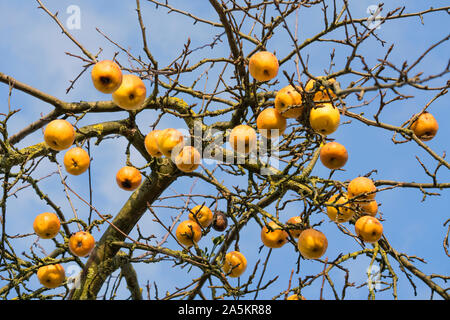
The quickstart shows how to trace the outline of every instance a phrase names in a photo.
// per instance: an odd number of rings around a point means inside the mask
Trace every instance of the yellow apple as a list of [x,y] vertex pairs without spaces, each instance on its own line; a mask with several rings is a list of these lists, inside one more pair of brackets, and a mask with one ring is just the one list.
[[91,72],[91,77],[95,88],[103,93],[110,94],[117,90],[120,86],[122,82],[122,73],[120,67],[114,62],[110,60],[103,60],[95,64]]
[[40,267],[37,272],[37,276],[40,283],[45,287],[51,289],[55,288],[59,286],[64,282],[65,278],[65,271],[61,264],[54,264],[52,265],[48,265]]
[[[333,100],[337,97],[332,88],[333,84],[337,81],[336,80],[332,78],[327,80],[327,83],[330,88],[326,88],[325,86],[321,85],[317,88],[313,98],[314,103],[315,102],[328,102],[331,100],[330,95]],[[309,93],[313,90],[316,82],[314,79],[310,79],[307,83],[305,87],[305,91]],[[321,76],[317,78],[322,80],[326,77]]]
[[181,150],[175,157],[174,162],[179,170],[185,172],[191,172],[195,170],[199,167],[201,160],[201,156],[197,149],[195,147],[189,146],[184,146]]
[[274,54],[268,51],[261,51],[252,55],[249,61],[249,71],[252,77],[258,81],[267,81],[272,79],[276,77],[278,73],[279,65],[278,60]]
[[157,138],[161,130],[153,130],[147,134],[144,141],[145,147],[146,150],[148,154],[154,157],[162,157],[162,153],[159,149],[157,143]]
[[186,220],[181,222],[178,226],[176,230],[176,237],[180,243],[188,247],[192,246],[200,240],[202,236],[202,231],[200,226],[197,222],[190,220]]
[[45,239],[51,239],[55,237],[58,233],[60,229],[61,224],[58,216],[54,213],[49,212],[45,212],[38,215],[35,219],[33,223],[33,228],[35,232],[40,238]]
[[363,213],[374,217],[377,214],[378,210],[378,204],[376,200],[361,200],[363,201],[358,201],[356,202],[362,212]]
[[298,239],[298,248],[302,256],[307,259],[317,259],[321,257],[325,253],[327,249],[328,243],[326,236],[321,232],[314,229],[310,228],[303,231],[300,235]]
[[167,157],[171,158],[173,149],[175,149],[179,152],[182,148],[184,144],[184,138],[182,134],[178,129],[168,128],[161,131],[158,135],[156,140],[159,151]]
[[335,194],[326,202],[327,212],[328,217],[333,221],[341,223],[349,221],[353,216],[355,212],[351,207],[348,201],[347,195],[343,194],[344,195],[339,196],[339,194]]
[[269,139],[273,138],[277,138],[278,136],[282,135],[286,128],[286,120],[276,109],[272,108],[266,108],[258,115],[257,120],[257,127],[260,134],[265,137]]
[[122,81],[120,86],[117,90],[112,93],[112,97],[115,104],[117,104],[121,108],[127,110],[137,110],[141,109],[146,98],[146,88],[144,83],[138,76],[131,74],[126,74],[122,76]]
[[116,177],[116,181],[119,187],[127,191],[132,191],[136,189],[140,186],[142,179],[142,175],[139,170],[133,167],[129,166],[124,166],[117,172]]
[[420,140],[427,141],[431,140],[436,134],[439,128],[437,121],[431,113],[425,111],[425,112],[420,115],[413,123],[411,127],[414,133]]
[[263,227],[261,231],[261,239],[264,245],[270,248],[279,248],[283,246],[288,240],[288,233],[273,221],[272,220],[269,224],[270,229],[266,226]]
[[245,271],[247,266],[247,261],[245,257],[241,252],[237,251],[231,251],[226,254],[224,263],[222,268],[226,275],[233,278],[241,276]]
[[275,108],[283,117],[288,118],[298,118],[303,112],[302,97],[300,92],[302,92],[302,88],[298,85],[295,89],[292,85],[288,85],[283,88],[276,93],[274,104],[275,104]]
[[298,238],[302,231],[302,220],[300,216],[294,216],[290,218],[289,218],[287,222],[286,223],[292,227],[294,228],[289,228],[287,232],[290,233],[293,238]]
[[75,130],[70,122],[66,120],[62,119],[57,119],[50,122],[46,127],[44,131],[44,140],[47,146],[52,149],[58,151],[64,150],[70,147],[73,143],[75,139]]
[[188,216],[190,220],[195,221],[201,225],[204,228],[208,227],[212,222],[213,220],[213,214],[212,212],[207,206],[203,205],[198,205],[196,206],[190,210],[189,216]]
[[355,231],[358,237],[359,237],[365,242],[374,243],[378,241],[381,237],[383,233],[383,227],[379,220],[371,216],[367,215],[358,219],[355,224]]
[[339,110],[330,103],[323,103],[311,109],[310,114],[310,119],[309,117],[311,128],[316,132],[324,135],[328,135],[336,131],[339,126],[340,122],[340,114]]
[[255,130],[251,127],[247,125],[238,125],[232,129],[230,134],[229,139],[230,144],[235,151],[239,153],[245,154],[249,153],[255,149],[257,140],[256,134]]
[[357,200],[372,199],[374,199],[376,194],[376,187],[372,180],[366,177],[358,177],[351,180],[347,187],[349,200],[353,198],[358,197]]
[[329,169],[339,169],[343,167],[347,163],[348,157],[348,153],[345,147],[341,144],[337,142],[329,142],[322,147],[320,153],[320,159],[323,165]]
[[89,168],[90,162],[90,158],[88,153],[83,149],[79,147],[75,147],[70,149],[65,153],[63,161],[66,171],[70,174],[75,175],[79,175],[85,172]]

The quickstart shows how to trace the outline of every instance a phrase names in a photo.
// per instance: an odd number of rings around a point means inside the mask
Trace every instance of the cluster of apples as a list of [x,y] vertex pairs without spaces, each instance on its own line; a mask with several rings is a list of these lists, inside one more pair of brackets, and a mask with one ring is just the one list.
[[[330,220],[340,223],[350,221],[358,211],[361,215],[355,222],[355,231],[358,237],[365,242],[374,243],[381,238],[383,231],[382,223],[374,217],[378,211],[378,205],[375,199],[376,187],[371,179],[364,177],[357,177],[350,182],[347,188],[347,193],[334,195],[326,202],[327,214]],[[298,238],[298,248],[303,257],[309,259],[316,259],[321,257],[326,251],[328,244],[326,236],[321,232],[312,228],[301,230],[301,217],[293,217],[286,222],[291,228],[286,232],[285,227],[272,221],[261,229],[261,239],[264,245],[271,248],[281,248],[288,240],[288,231],[294,238]],[[286,128],[286,118],[298,119],[304,112],[301,87],[288,85],[277,92],[274,103],[274,108],[266,108],[257,116],[257,127],[261,134],[267,138],[277,137],[282,134]],[[337,97],[333,90],[317,84],[315,80],[311,79],[306,84],[305,91],[313,94],[314,107],[310,109],[309,118],[310,127],[316,132],[326,136],[336,131],[340,123],[340,111],[329,102]],[[275,55],[267,51],[262,51],[254,54],[249,61],[249,72],[256,81],[267,81],[277,77],[279,65]],[[344,145],[334,141],[321,146],[320,159],[324,166],[333,170],[342,168],[348,160],[348,154]],[[438,129],[438,124],[434,117],[428,112],[423,112],[410,126],[417,138],[427,141],[435,136]],[[256,140],[255,133],[246,128],[248,141]],[[327,86],[331,88],[337,81],[332,78],[327,80]],[[239,128],[241,136],[245,136],[240,125]],[[324,76],[317,79],[325,80]]]
[[[122,75],[119,66],[112,61],[108,60],[104,60],[95,64],[92,71],[92,80],[95,88],[104,93],[112,93],[112,99],[118,106],[126,110],[138,110],[142,107],[146,97],[146,89],[144,84],[140,78],[132,74]],[[184,146],[184,138],[180,131],[172,128],[168,128],[163,130],[154,130],[148,133],[145,138],[145,147],[148,153],[154,157],[160,157],[165,156],[173,160],[178,168],[184,172],[192,172],[199,166],[200,160],[200,154],[197,149],[191,146]],[[117,173],[116,178],[119,187],[129,191],[136,189],[141,184],[141,176],[138,169],[131,167],[124,167]]]
[[[146,87],[140,78],[132,74],[122,75],[121,69],[114,61],[104,60],[95,64],[92,70],[91,77],[95,88],[101,92],[111,94],[114,102],[121,108],[128,110],[138,110],[143,104],[146,97]],[[66,150],[72,146],[75,140],[75,130],[71,123],[64,119],[57,119],[50,122],[44,130],[44,141],[49,148],[56,151]],[[33,224],[34,231],[41,239],[53,239],[59,232],[61,224],[57,214],[49,212],[44,212],[36,217]],[[89,154],[82,148],[77,146],[66,151],[63,162],[67,172],[72,175],[80,175],[88,169],[90,164]],[[88,231],[78,231],[70,236],[68,246],[71,253],[79,257],[87,257],[95,246],[95,239]],[[60,264],[51,264],[39,268],[37,274],[39,282],[47,288],[57,288],[65,279],[65,270]],[[136,188],[142,182],[139,170],[128,166],[119,170],[117,174],[117,181],[119,185],[131,189]]]
[[[57,119],[50,122],[46,127],[44,131],[44,140],[47,146],[51,149],[57,151],[65,150],[72,146],[75,140],[75,130],[71,123],[63,119]],[[73,147],[66,152],[64,156],[64,165],[67,172],[73,175],[79,175],[85,172],[88,168],[90,164],[90,158],[87,152],[83,149],[79,147]]]
[[[289,85],[279,90],[275,96],[274,107],[267,108],[260,112],[257,118],[257,128],[261,135],[269,139],[275,138],[284,133],[286,126],[286,118],[292,118],[297,119],[304,113],[304,103],[302,97],[302,87]],[[336,98],[334,92],[322,86],[316,89],[317,84],[315,80],[311,79],[306,85],[305,90],[308,92],[316,91],[313,99],[316,105],[311,111],[309,117],[309,123],[314,130],[324,135],[328,135],[335,131],[339,125],[340,117],[339,110],[329,103],[330,98]],[[249,63],[249,71],[253,78],[258,81],[267,81],[277,77],[279,66],[278,61],[275,55],[268,51],[260,51],[251,56]],[[329,86],[336,82],[334,78],[327,81]]]
[[[49,148],[56,151],[61,151],[69,148],[74,143],[75,137],[75,130],[71,123],[63,119],[57,119],[50,122],[46,127],[44,131],[44,141]],[[33,228],[36,235],[43,239],[53,239],[59,232],[61,224],[57,214],[50,212],[45,212],[36,216],[33,224]],[[85,172],[88,168],[90,164],[90,158],[87,152],[83,149],[79,147],[73,147],[66,152],[63,160],[66,171],[70,174],[75,175],[79,175]],[[62,265],[58,264],[50,264],[38,268],[37,276],[40,283],[47,288],[55,288],[62,284],[65,279],[65,271]],[[71,253],[79,257],[85,257],[91,252],[95,245],[95,239],[88,231],[78,231],[70,236],[68,246]]]
[[[302,221],[300,216],[290,218],[285,224],[290,227],[286,230],[285,226],[272,221],[261,229],[261,239],[264,245],[270,248],[281,248],[288,240],[290,235],[294,238],[298,239],[297,246],[302,256],[308,259],[316,259],[321,257],[326,251],[328,244],[327,239],[323,233],[312,228],[302,230]],[[261,135],[269,139],[282,135],[285,131],[288,118],[299,119],[305,110],[301,87],[289,85],[277,91],[274,102],[274,108],[270,107],[260,112],[257,118],[257,128]],[[314,131],[323,135],[328,135],[336,131],[340,122],[340,111],[327,101],[336,98],[335,92],[321,85],[317,85],[315,80],[311,79],[306,85],[305,91],[314,92],[313,99],[315,106],[309,112],[309,124]],[[256,81],[269,81],[277,76],[279,67],[278,60],[274,54],[268,51],[261,51],[252,55],[249,61],[249,72]],[[324,165],[331,169],[341,168],[347,161],[348,155],[344,146],[336,142],[332,142],[325,145],[321,150],[320,158]],[[336,79],[329,79],[326,83],[330,86],[334,84]]]
[[[210,226],[217,231],[224,231],[228,224],[226,215],[222,211],[217,211],[213,214],[209,208],[203,204],[204,205],[198,205],[191,209],[187,220],[182,221],[178,226],[175,233],[178,241],[180,243],[188,248],[199,242],[202,237],[202,231]],[[244,255],[238,251],[231,251],[226,254],[224,263],[222,269],[225,273],[227,275],[231,277],[239,277],[246,269],[247,265],[247,261]]]
[[[355,231],[358,237],[366,242],[375,243],[382,237],[383,227],[379,220],[374,217],[378,211],[378,205],[375,199],[376,187],[371,179],[364,177],[357,177],[349,183],[346,194],[332,196],[326,204],[328,217],[333,221],[341,223],[350,221],[358,210],[363,215],[356,220]],[[264,245],[270,248],[281,248],[288,240],[289,234],[298,240],[297,246],[304,259],[317,259],[323,256],[328,246],[327,238],[321,231],[310,228],[303,230],[301,217],[295,215],[286,222],[287,228],[272,221],[261,229],[261,239]],[[257,128],[260,134],[269,139],[275,138],[282,134],[286,128],[287,118],[299,118],[305,110],[302,102],[301,87],[294,87],[289,85],[278,91],[274,100],[275,108],[266,108],[257,116]],[[335,93],[320,85],[317,90],[315,80],[309,80],[304,91],[311,92],[315,91],[313,98],[315,107],[310,110],[309,121],[311,128],[318,133],[326,136],[336,131],[340,123],[340,111],[330,103],[326,102],[336,98]],[[250,74],[258,81],[267,81],[272,79],[277,75],[279,67],[277,57],[266,50],[255,54],[250,58],[249,65]],[[230,144],[234,150],[247,154],[256,148],[257,133],[250,125],[240,124],[233,128],[229,137]],[[333,170],[341,168],[345,165],[348,159],[348,154],[344,145],[334,141],[321,146],[320,159],[324,166]],[[201,239],[202,231],[190,212],[190,220],[182,221],[176,231],[177,238],[182,244],[190,246],[197,242]],[[246,270],[247,260],[241,252],[233,251],[226,254],[222,270],[230,277],[238,277]],[[415,134],[422,139],[434,136],[437,130],[437,124],[433,123],[434,118],[428,113],[423,113],[412,126]],[[212,217],[204,207],[194,209],[194,212],[204,212],[199,215]],[[295,294],[288,299],[305,299]],[[335,83],[336,79],[328,79],[328,85]]]
[[[112,98],[116,105],[125,110],[138,110],[142,107],[146,97],[146,87],[140,78],[131,74],[123,75],[120,68],[114,61],[104,60],[95,64],[90,75],[95,88],[103,93],[112,94]],[[183,136],[177,129],[166,129],[164,130],[154,130],[146,136],[145,145],[147,152],[154,157],[160,157],[164,155],[168,157],[172,156],[176,147],[178,152],[174,158],[175,163],[179,169],[185,172],[190,172],[196,169],[200,162],[200,153],[193,147],[183,146]],[[56,151],[62,151],[71,147],[75,141],[75,129],[71,123],[64,119],[57,119],[50,122],[44,130],[44,141],[49,148]],[[90,167],[90,156],[83,148],[77,146],[70,149],[64,154],[64,165],[67,172],[72,175],[81,175]],[[36,217],[33,225],[35,233],[43,239],[52,239],[57,235],[60,229],[60,221],[57,215],[53,213],[45,212]],[[84,257],[90,254],[95,245],[95,238],[88,231],[80,231],[71,235],[69,242],[69,249],[75,256]],[[40,267],[37,274],[41,284],[48,288],[54,288],[62,284],[65,278],[64,268],[59,264],[54,264]],[[119,187],[128,191],[135,190],[142,183],[142,176],[139,170],[131,166],[124,166],[116,173],[116,181]],[[223,227],[223,220],[219,219],[217,225]]]
[[364,177],[357,177],[350,181],[347,187],[347,193],[333,195],[326,203],[327,210],[326,212],[330,220],[340,223],[349,222],[358,211],[361,215],[355,222],[355,232],[358,237],[365,242],[374,243],[380,239],[383,233],[383,227],[379,220],[375,216],[378,211],[378,205],[375,199],[376,191],[376,187],[371,179]]
[[[275,96],[274,107],[268,107],[261,111],[257,117],[256,124],[259,133],[264,137],[268,139],[276,138],[283,134],[286,128],[288,118],[298,119],[304,112],[304,102],[302,98],[302,87],[289,85],[279,90]],[[340,113],[338,109],[328,102],[336,97],[335,93],[321,85],[317,85],[316,81],[312,79],[306,83],[305,92],[315,92],[313,96],[315,107],[310,110],[309,117],[309,124],[314,131],[323,135],[328,135],[336,131],[340,122]],[[278,73],[279,66],[277,58],[271,52],[265,51],[254,53],[249,61],[249,71],[253,78],[259,81],[267,81],[273,79]],[[257,137],[256,132],[251,126],[244,124],[240,124],[232,129],[229,138],[230,143],[234,150],[247,154],[256,148],[256,144]],[[348,155],[344,146],[337,142],[330,142],[325,145],[321,152],[321,161],[327,168],[334,169],[338,169],[345,165],[348,159]],[[330,87],[337,81],[334,79],[328,79],[327,83]],[[319,79],[324,79],[324,77],[319,77]]]
[[[289,227],[287,232],[284,227],[272,221],[261,229],[261,239],[264,245],[270,248],[281,248],[288,240],[289,234],[293,237],[298,239],[298,248],[303,257],[310,259],[320,258],[326,251],[328,244],[327,239],[323,233],[312,228],[302,230],[302,221],[300,216],[293,216],[286,223]],[[282,134],[286,128],[287,118],[299,118],[304,110],[301,93],[301,87],[295,88],[289,85],[278,91],[275,100],[275,108],[266,108],[257,116],[257,128],[260,134],[269,140]],[[334,93],[320,86],[313,99],[318,105],[310,111],[310,125],[317,132],[324,135],[331,134],[337,130],[340,120],[340,111],[330,103],[323,102],[337,97]],[[212,218],[212,214],[207,207],[196,207],[191,212],[188,220],[181,222],[177,228],[176,235],[179,242],[189,247],[201,239],[202,227],[208,226]],[[266,50],[255,54],[250,58],[249,65],[250,74],[258,81],[268,81],[277,75],[279,67],[277,57]],[[235,151],[247,154],[256,148],[257,135],[255,130],[250,125],[240,124],[232,129],[229,138],[230,144]],[[331,169],[341,168],[347,161],[348,155],[344,146],[336,142],[327,143],[322,149],[320,157],[325,166]],[[239,277],[246,269],[247,261],[244,255],[236,250],[226,253],[222,269],[229,277]],[[316,83],[312,80],[307,83],[306,90],[313,90]],[[358,232],[363,229],[367,233],[368,227],[361,228],[358,223]],[[289,299],[299,299],[299,295],[291,295]],[[331,84],[336,81],[332,79],[327,83]],[[196,217],[193,213],[197,212],[200,217]],[[335,211],[340,212],[339,207]]]
[[106,94],[112,94],[112,99],[116,105],[125,110],[138,110],[142,108],[146,98],[146,87],[143,81],[137,76],[133,74],[123,74],[119,66],[114,61],[108,60],[103,60],[96,63],[91,72],[91,77],[95,88],[99,91]]
[[[50,122],[46,127],[44,131],[44,141],[49,148],[56,151],[60,151],[65,150],[71,147],[75,140],[75,130],[71,123],[63,119],[57,119]],[[33,224],[33,228],[36,234],[43,239],[53,239],[59,232],[61,224],[57,214],[50,212],[45,212],[36,216]],[[79,147],[74,147],[65,152],[63,161],[65,169],[69,174],[76,175],[80,175],[86,171],[90,164],[90,158],[88,153],[83,149]],[[55,288],[61,285],[65,279],[65,271],[62,265],[58,264],[50,264],[38,268],[37,276],[40,283],[47,288]],[[71,253],[79,257],[86,257],[93,249],[95,245],[95,239],[88,231],[78,231],[70,236],[68,246]]]
[[179,130],[172,128],[165,128],[167,129],[160,130],[156,129],[149,132],[145,138],[145,148],[150,155],[154,157],[159,157],[166,156],[172,160],[180,171],[185,172],[191,172],[197,169],[201,161],[201,156],[199,151],[193,146],[185,145],[185,141],[183,135]]
[[[149,155],[157,158],[165,156],[172,160],[180,171],[187,172],[191,172],[197,169],[201,161],[201,156],[198,150],[192,146],[184,146],[184,138],[182,134],[179,130],[172,128],[167,128],[162,130],[151,130],[146,136],[144,142],[145,148]],[[139,170],[130,166],[125,166],[118,171],[116,175],[116,181],[119,187],[128,191],[133,191],[141,184],[142,176]]]
[[[198,205],[191,209],[187,220],[182,221],[178,226],[176,230],[176,237],[178,242],[189,248],[199,241],[202,236],[202,229],[207,228],[211,225],[216,231],[224,231],[228,225],[226,216],[222,211],[217,211],[213,214],[211,210],[205,205]],[[227,276],[232,277],[238,277],[245,272],[247,265],[246,257],[240,251],[231,251],[226,254],[224,263],[222,269]]]
[[198,205],[191,209],[188,216],[188,220],[182,221],[178,226],[176,230],[176,237],[179,242],[185,246],[189,247],[193,245],[201,239],[202,235],[202,228],[206,228],[210,226],[213,220],[213,213],[207,206],[203,205]]
[[[224,231],[228,224],[226,215],[222,211],[217,211],[213,214],[209,208],[203,204],[204,205],[198,205],[191,209],[187,220],[182,221],[178,226],[176,230],[176,237],[179,243],[189,248],[198,242],[202,236],[202,229],[207,228],[210,226],[217,231]],[[247,266],[247,261],[245,256],[239,251],[231,251],[226,254],[224,263],[222,269],[227,276],[232,277],[238,277],[243,274]]]
[[[327,214],[332,221],[341,223],[350,221],[357,210],[363,214],[355,223],[356,234],[364,241],[373,243],[381,238],[383,230],[381,223],[374,217],[379,209],[375,199],[376,187],[369,178],[359,177],[352,180],[347,187],[347,194],[336,194],[326,202]],[[91,73],[92,82],[97,90],[106,94],[111,94],[115,104],[125,110],[138,110],[143,107],[146,97],[146,86],[140,78],[132,74],[123,74],[119,66],[111,60],[104,60],[95,64]],[[261,229],[261,238],[264,245],[271,248],[281,248],[288,240],[289,234],[298,240],[297,246],[304,259],[319,259],[326,251],[328,244],[326,236],[321,232],[312,228],[303,230],[301,218],[297,216],[287,220],[288,229],[272,221]],[[284,133],[288,117],[298,119],[304,112],[301,87],[288,85],[277,92],[274,103],[274,108],[267,108],[259,113],[256,123],[258,131],[262,136],[268,139],[276,138]],[[178,169],[184,172],[191,172],[198,168],[202,156],[195,147],[184,145],[184,139],[181,131],[171,128],[161,130],[153,130],[145,136],[145,147],[148,154],[154,157],[166,156],[174,162]],[[336,82],[335,78],[326,80],[327,88],[318,84],[312,79],[305,85],[305,91],[313,94],[314,107],[309,111],[309,124],[314,131],[325,136],[337,131],[340,121],[340,111],[329,102],[337,96],[328,88]],[[180,223],[176,231],[176,239],[188,248],[202,238],[202,228],[208,228],[211,224],[216,231],[224,231],[227,226],[227,216],[219,210],[213,215],[208,207],[201,205],[190,210],[189,219]],[[56,151],[65,150],[72,146],[75,140],[75,130],[71,123],[63,119],[57,119],[50,122],[44,130],[44,140],[47,146]],[[269,81],[277,76],[279,67],[278,60],[272,52],[262,51],[254,54],[249,60],[249,72],[256,81]],[[232,129],[229,138],[230,144],[235,151],[247,154],[256,148],[257,133],[250,125],[240,124]],[[348,160],[347,149],[341,144],[334,141],[321,146],[320,159],[324,166],[332,170],[342,168]],[[90,158],[87,152],[79,147],[73,147],[64,154],[64,165],[67,172],[73,175],[80,175],[89,168]],[[43,239],[52,239],[59,233],[60,222],[56,214],[47,212],[37,216],[33,225],[36,234]],[[437,134],[438,124],[434,117],[428,112],[422,112],[410,126],[417,137],[425,142],[431,139]],[[70,236],[69,249],[75,256],[86,257],[95,246],[95,240],[89,232],[80,231]],[[38,271],[38,279],[45,287],[54,288],[60,285],[65,279],[64,268],[58,264],[42,266]],[[128,191],[134,191],[142,183],[142,176],[139,170],[130,166],[124,166],[116,173],[116,181],[119,187]],[[246,270],[247,260],[241,252],[233,251],[226,254],[223,270],[229,277],[238,277]],[[290,299],[299,299],[298,295],[292,295]]]
[[[51,212],[45,212],[36,216],[36,217],[33,223],[33,228],[36,234],[43,239],[53,239],[59,232],[61,226],[61,222],[56,214]],[[72,254],[78,257],[87,257],[93,249],[95,245],[95,239],[88,231],[79,231],[72,234],[69,239],[68,244],[69,249]],[[37,276],[40,283],[47,288],[55,288],[61,285],[65,279],[65,270],[61,264],[51,264],[40,267],[38,270]]]

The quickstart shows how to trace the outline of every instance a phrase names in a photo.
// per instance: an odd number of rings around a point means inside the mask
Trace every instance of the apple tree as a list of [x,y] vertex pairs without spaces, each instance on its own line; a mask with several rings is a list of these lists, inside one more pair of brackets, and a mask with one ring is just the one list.
[[[280,299],[291,297],[310,299],[401,298],[415,296],[448,299],[449,234],[450,226],[448,211],[450,165],[446,158],[448,119],[449,32],[444,27],[450,7],[403,1],[397,6],[345,0],[241,0],[178,1],[139,0],[126,2],[135,25],[117,19],[116,23],[139,39],[125,44],[99,25],[84,31],[95,35],[97,40],[82,42],[79,32],[44,0],[35,0],[34,13],[49,20],[70,48],[58,48],[78,73],[66,79],[66,97],[47,92],[14,74],[0,73],[3,90],[0,125],[1,226],[0,297],[4,299]],[[53,213],[58,233],[49,238],[32,226],[38,214]],[[18,106],[15,97],[25,95],[45,105],[37,118],[26,117],[28,105]],[[33,212],[18,213],[18,203],[25,193],[33,195]],[[77,146],[86,163],[66,161],[65,154]],[[73,129],[47,128],[56,120],[65,120]],[[399,30],[409,30],[417,45],[412,47]],[[415,243],[426,243],[425,256],[416,256]],[[103,60],[113,63],[115,72],[105,68],[93,71]],[[153,154],[148,134],[160,129],[156,140]],[[99,183],[105,183],[107,199],[100,196]],[[184,43],[169,43],[175,35],[182,35]],[[70,145],[58,148],[58,142],[68,136]],[[81,23],[89,15],[80,3]],[[407,251],[401,237],[414,242]],[[138,105],[121,102],[136,99],[143,96]],[[98,90],[117,83],[107,94]],[[162,266],[154,274],[145,271],[154,266]],[[101,181],[100,171],[107,172],[107,182]],[[10,228],[19,224],[23,232],[17,233]],[[39,72],[46,73],[45,65],[37,65]],[[156,17],[165,22],[160,29]],[[264,129],[275,129],[270,137]],[[133,91],[138,85],[146,91]],[[109,150],[120,145],[120,152]],[[123,166],[131,170],[118,173]],[[89,101],[84,95],[98,97]]]

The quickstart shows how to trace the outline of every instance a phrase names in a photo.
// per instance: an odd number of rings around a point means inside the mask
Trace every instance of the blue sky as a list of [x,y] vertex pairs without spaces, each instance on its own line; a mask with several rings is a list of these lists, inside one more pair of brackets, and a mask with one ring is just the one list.
[[[65,101],[107,100],[111,98],[94,90],[88,71],[81,77],[70,92],[65,94],[70,82],[81,70],[83,64],[64,52],[80,54],[78,48],[64,36],[51,18],[38,8],[36,1],[12,1],[0,0],[0,47],[2,54],[0,71]],[[450,263],[442,247],[446,229],[443,224],[448,218],[449,190],[440,190],[441,196],[428,198],[423,203],[421,191],[414,189],[395,189],[378,193],[377,198],[383,218],[384,233],[397,251],[424,258],[427,264],[417,263],[418,268],[426,273],[448,274]],[[437,162],[415,143],[395,144],[391,141],[392,134],[381,129],[366,126],[354,120],[342,126],[330,136],[347,147],[349,159],[343,171],[337,172],[333,178],[344,181],[376,169],[375,180],[385,179],[412,182],[431,182],[415,158],[416,155],[433,170]],[[73,3],[81,8],[81,30],[73,30],[73,35],[94,54],[102,47],[100,58],[110,59],[117,49],[95,31],[96,27],[135,54],[143,56],[140,33],[135,11],[135,1],[52,1],[43,2],[52,12],[59,11],[59,18],[64,22],[69,16],[65,9]],[[423,26],[418,17],[389,22],[376,32],[388,43],[383,47],[372,38],[360,48],[369,65],[375,65],[391,44],[396,43],[389,61],[400,65],[404,60],[413,61],[427,48],[447,35],[442,29],[448,18],[444,12],[423,16]],[[157,10],[153,4],[142,1],[141,5],[151,50],[161,67],[175,59],[189,36],[192,49],[209,43],[222,31],[200,23],[194,24],[187,18],[173,13],[168,15],[163,7]],[[125,162],[125,138],[106,140],[92,150],[93,195],[95,207],[105,214],[115,214],[130,194],[117,188],[115,184],[115,173]],[[21,191],[8,203],[7,228],[9,234],[32,233],[32,221],[37,214],[51,209],[28,188]],[[168,274],[171,263],[136,265],[141,286],[145,286],[147,280],[157,282],[160,295],[176,286],[183,286],[200,274],[196,269],[186,275],[186,269],[172,268]],[[287,288],[291,270],[296,268],[297,254],[291,244],[273,251],[263,283],[278,275],[278,281],[266,292],[260,292],[258,299],[271,298]],[[380,121],[399,126],[413,114],[418,112],[434,96],[430,93],[405,87],[399,90],[415,98],[393,103],[381,114]],[[22,109],[9,123],[10,134],[14,132],[52,110],[51,106],[15,90],[11,99],[12,107]],[[324,221],[319,229],[327,235],[329,245],[326,255],[332,261],[340,253],[350,253],[360,248],[355,241],[340,233],[336,226],[318,214],[313,222]],[[449,151],[446,137],[450,135],[448,97],[437,99],[429,110],[438,120],[440,127],[437,136],[427,144],[438,154]],[[247,277],[258,259],[264,260],[269,250],[265,247],[258,256],[260,228],[251,220],[241,237],[240,248],[249,261]],[[310,72],[319,76],[328,68],[331,45],[326,43],[309,45],[301,54],[308,55]],[[428,75],[439,72],[446,67],[450,45],[446,43],[430,53],[416,69]],[[299,36],[301,41],[322,30],[323,26],[320,10],[302,9],[300,11]],[[60,206],[68,217],[73,216],[58,175],[54,175],[40,183],[41,188]],[[415,280],[418,296],[413,296],[413,290],[395,262],[391,260],[399,277],[399,299],[429,298],[430,292],[419,279]],[[359,285],[366,279],[365,272],[370,259],[362,256],[343,265],[350,270],[350,280]],[[215,13],[198,1],[178,1],[169,2],[181,10],[190,10],[204,18],[218,21]],[[268,49],[282,56],[292,50],[288,35],[279,27],[279,32],[268,42]],[[164,235],[164,230],[152,220],[151,214],[147,212],[138,224],[146,234]],[[208,47],[198,51],[189,59],[193,60],[208,56],[228,56],[229,50],[225,43],[221,43],[212,52]],[[190,178],[180,178],[162,196],[188,192],[194,180]],[[67,183],[87,199],[87,174],[78,177],[70,176]],[[81,121],[80,125],[123,118],[127,113],[89,115]],[[146,133],[157,116],[157,112],[148,110],[139,115],[138,123],[142,132]],[[353,1],[351,5],[353,17],[367,17],[367,6],[377,3],[372,1]],[[394,6],[407,5],[406,13],[429,8],[424,1],[397,1]],[[323,265],[313,261],[302,261],[300,276],[315,274]],[[185,123],[171,116],[164,116],[157,128],[172,127],[186,129]],[[342,67],[350,50],[337,47],[335,71]],[[303,294],[309,299],[318,299],[321,281],[303,290]],[[367,289],[348,289],[346,299],[365,299],[368,293]],[[23,147],[42,141],[42,133],[38,130],[17,145]],[[46,162],[39,167],[35,177],[42,177],[56,170],[56,165]],[[29,249],[36,237],[32,236],[17,241],[18,252]],[[8,86],[0,85],[1,112],[7,110]],[[297,205],[288,205],[280,218],[284,220],[300,213]],[[158,213],[167,223],[178,214],[177,210],[159,209]],[[239,183],[244,188],[247,182],[220,174],[228,188]],[[293,64],[285,64],[279,72],[280,88],[287,84],[281,71],[294,72]],[[89,210],[82,202],[72,198],[80,216],[87,217]],[[311,174],[326,178],[330,171],[318,163]],[[193,193],[209,193],[212,189],[199,181],[193,189]],[[378,105],[376,101],[360,110],[367,116],[376,112]],[[449,182],[450,176],[448,169],[440,168],[438,182]],[[211,237],[219,236],[218,232],[212,231],[198,245],[211,247]],[[146,161],[133,151],[131,161],[137,166],[142,166]],[[336,272],[331,274],[338,289],[343,280],[343,273]],[[53,242],[40,240],[39,244],[49,253],[54,247]],[[392,299],[392,292],[377,292],[377,298]],[[331,288],[325,287],[324,298],[333,298]],[[446,6],[448,1],[433,1],[433,7]],[[177,199],[171,205],[183,207],[185,199]],[[128,58],[122,52],[117,58],[125,65]],[[30,279],[30,287],[39,287],[35,276]],[[345,88],[350,80],[346,76],[339,80]],[[118,295],[125,298],[128,294],[123,285]],[[207,89],[215,85],[212,71]],[[393,3],[385,3],[385,12],[394,8]],[[347,101],[350,106],[360,103],[351,97]],[[335,32],[326,37],[342,37],[342,32]],[[148,93],[152,88],[150,82],[146,82]],[[168,240],[167,246],[175,246],[174,241]],[[365,97],[369,101],[373,94],[369,92]],[[97,231],[93,235],[99,238],[102,233]],[[56,157],[62,162],[63,152]],[[187,103],[199,102],[186,98]],[[435,83],[443,84],[445,80],[441,79]],[[246,50],[253,50],[252,46],[247,45]],[[344,117],[341,122],[352,120]],[[200,204],[202,199],[194,198]]]

